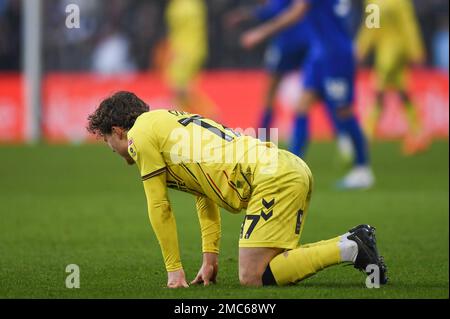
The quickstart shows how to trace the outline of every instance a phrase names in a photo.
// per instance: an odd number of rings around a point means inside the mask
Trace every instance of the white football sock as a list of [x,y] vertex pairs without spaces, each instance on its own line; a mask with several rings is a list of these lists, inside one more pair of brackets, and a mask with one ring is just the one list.
[[339,245],[341,260],[344,262],[355,262],[358,252],[358,247],[356,242],[352,240],[346,239],[348,238],[344,235],[343,235],[338,245]]
[[346,233],[340,236],[340,240],[341,242],[348,239],[349,238],[346,238],[352,234],[350,232],[346,232]]

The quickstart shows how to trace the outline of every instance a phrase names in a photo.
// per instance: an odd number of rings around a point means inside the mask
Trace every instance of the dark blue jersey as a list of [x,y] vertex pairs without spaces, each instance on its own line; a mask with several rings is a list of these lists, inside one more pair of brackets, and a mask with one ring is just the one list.
[[298,1],[304,1],[310,4],[309,10],[307,14],[306,21],[310,24],[311,36],[313,43],[314,51],[322,55],[329,56],[338,56],[342,54],[351,54],[352,50],[352,40],[348,28],[347,20],[349,17],[351,1],[349,0],[295,0]]
[[[279,46],[281,50],[295,51],[299,47],[305,48],[310,46],[310,28],[307,19],[304,19],[277,34],[272,38],[272,42]],[[291,6],[293,0],[268,0],[265,5],[257,7],[253,12],[253,16],[259,20],[264,22],[273,18],[280,14]]]

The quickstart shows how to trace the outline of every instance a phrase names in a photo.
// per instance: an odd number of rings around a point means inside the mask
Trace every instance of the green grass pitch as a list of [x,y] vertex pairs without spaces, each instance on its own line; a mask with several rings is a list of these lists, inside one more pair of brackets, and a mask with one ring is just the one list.
[[[98,145],[72,146],[0,146],[0,298],[449,298],[449,247],[448,142],[441,141],[434,144],[428,153],[409,158],[401,156],[398,143],[378,143],[372,146],[372,157],[377,179],[376,187],[368,191],[340,192],[333,189],[333,182],[345,172],[333,159],[336,154],[333,144],[312,144],[307,160],[315,176],[315,188],[302,239],[304,243],[327,239],[345,232],[350,227],[364,222],[376,226],[379,246],[389,268],[390,284],[379,289],[366,289],[364,276],[352,267],[337,266],[325,270],[295,286],[285,287],[243,288],[238,284],[237,243],[243,214],[234,215],[223,211],[222,238],[218,284],[208,287],[197,286],[186,289],[172,290],[165,288],[166,276],[159,248],[147,217],[145,195],[135,167],[129,167],[106,147]],[[177,220],[182,259],[188,280],[193,279],[201,263],[200,234],[193,199],[190,195],[171,191],[170,195]],[[65,288],[66,265],[73,263],[80,266],[81,287],[76,289]]]

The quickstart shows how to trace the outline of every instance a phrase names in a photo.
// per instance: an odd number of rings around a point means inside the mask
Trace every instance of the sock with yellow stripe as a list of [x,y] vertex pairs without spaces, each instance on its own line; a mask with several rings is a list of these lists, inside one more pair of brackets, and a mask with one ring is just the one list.
[[354,262],[358,251],[356,242],[348,239],[346,234],[332,239],[299,247],[280,254],[273,258],[267,267],[262,279],[264,285],[283,285],[295,283],[311,276],[321,270],[330,266],[338,264],[342,262]]

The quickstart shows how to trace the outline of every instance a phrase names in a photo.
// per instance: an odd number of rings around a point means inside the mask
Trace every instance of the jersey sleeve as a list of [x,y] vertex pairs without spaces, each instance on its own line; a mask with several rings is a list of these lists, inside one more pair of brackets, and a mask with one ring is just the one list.
[[141,178],[144,181],[160,174],[165,171],[166,164],[162,156],[157,136],[151,130],[146,134],[138,130],[133,130],[128,133],[128,152],[135,162],[139,169]]
[[208,252],[219,253],[219,246],[221,234],[221,224],[220,213],[218,205],[208,198],[199,195],[196,199],[196,206],[201,229],[202,241],[202,253]]
[[167,272],[178,270],[182,268],[182,265],[180,257],[176,222],[167,194],[167,188],[165,176],[160,175],[150,178],[143,182],[144,186],[144,190],[146,195],[148,208],[148,213],[151,224],[159,243],[164,260],[165,265]]

